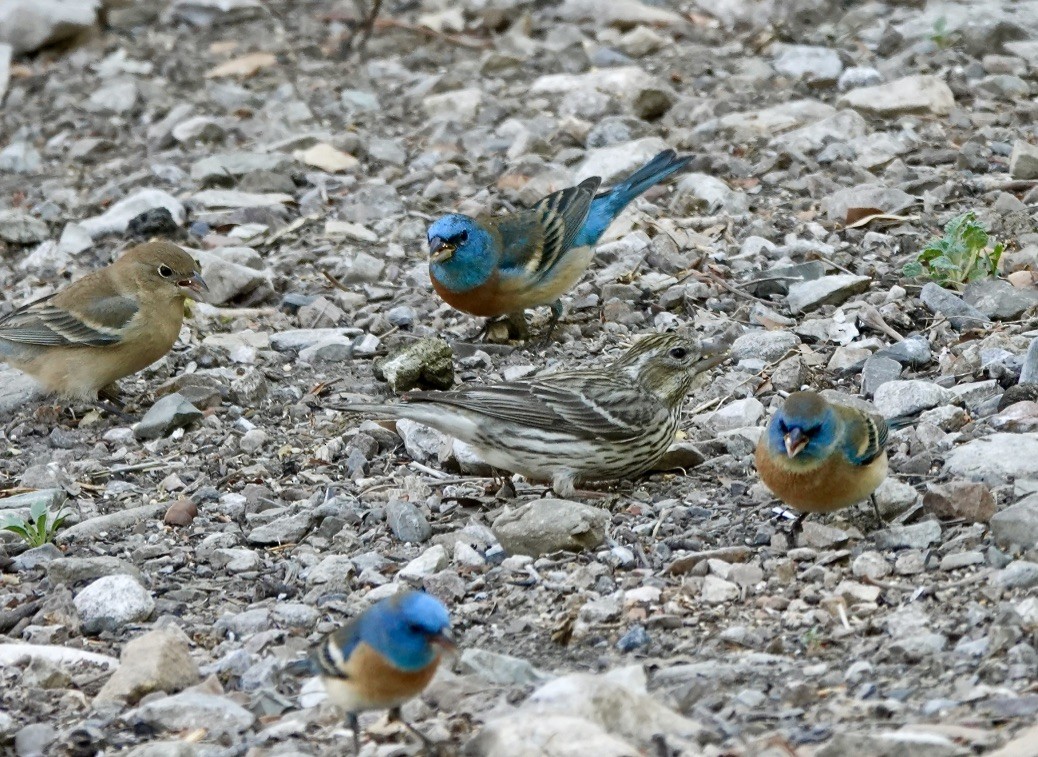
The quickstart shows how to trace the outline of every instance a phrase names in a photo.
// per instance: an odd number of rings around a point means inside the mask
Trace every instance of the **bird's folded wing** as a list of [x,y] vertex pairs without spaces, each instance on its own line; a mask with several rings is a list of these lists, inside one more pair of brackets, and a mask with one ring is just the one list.
[[346,678],[349,674],[349,660],[353,652],[361,640],[359,622],[356,618],[327,636],[313,649],[310,659],[313,664],[322,675],[333,677]]
[[105,346],[115,344],[121,340],[123,331],[138,311],[137,303],[130,298],[116,295],[90,301],[76,313],[51,303],[50,297],[39,300],[17,309],[0,321],[0,337],[12,342],[41,346]]
[[636,438],[644,434],[646,428],[664,422],[667,411],[628,384],[599,375],[587,377],[579,373],[553,374],[549,379],[515,382],[497,386],[473,386],[450,392],[420,392],[409,394],[407,400],[413,402],[430,402],[455,407],[490,420],[536,429],[566,433],[581,438],[621,441]]
[[849,460],[856,465],[867,465],[872,462],[883,453],[887,442],[889,428],[883,419],[873,417],[854,408],[836,407],[837,411],[842,417],[843,421],[846,425],[845,442],[845,453]]
[[539,277],[551,270],[562,254],[569,250],[587,217],[594,194],[600,183],[599,177],[591,177],[577,186],[558,191],[543,198],[531,209],[493,220],[501,237],[503,249],[502,266],[506,268],[522,268],[528,276]]

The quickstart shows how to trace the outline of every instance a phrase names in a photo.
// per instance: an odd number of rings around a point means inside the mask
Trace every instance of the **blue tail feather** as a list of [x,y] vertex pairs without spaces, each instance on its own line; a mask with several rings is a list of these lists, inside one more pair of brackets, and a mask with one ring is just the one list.
[[574,247],[594,245],[612,222],[632,200],[652,187],[686,166],[691,161],[691,156],[678,157],[673,150],[664,150],[622,182],[595,197],[591,205],[586,221],[573,242]]

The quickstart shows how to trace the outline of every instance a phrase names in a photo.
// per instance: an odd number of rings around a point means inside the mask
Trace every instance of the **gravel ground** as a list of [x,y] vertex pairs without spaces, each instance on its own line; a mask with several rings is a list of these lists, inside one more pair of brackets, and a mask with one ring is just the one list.
[[[0,593],[0,739],[6,754],[342,755],[351,735],[315,685],[282,669],[325,632],[402,585],[425,587],[449,605],[462,653],[403,714],[454,755],[1038,755],[1038,710],[1038,147],[1038,2],[636,2],[493,0],[387,2],[362,56],[350,48],[359,13],[348,1],[147,0],[111,7],[72,44],[24,54],[28,33],[0,52],[0,312],[50,292],[150,235],[170,237],[200,257],[213,301],[195,306],[172,353],[122,385],[132,420],[39,397],[18,372],[0,371],[0,509],[20,513],[37,500],[70,513],[54,544],[29,550],[8,532]],[[640,334],[677,326],[732,342],[732,359],[692,391],[670,469],[610,488],[603,497],[567,503],[520,479],[505,487],[463,448],[419,426],[383,426],[336,409],[362,397],[389,398],[409,383],[381,369],[383,356],[452,350],[452,365],[427,366],[424,382],[492,381],[610,360]],[[444,305],[429,287],[424,239],[428,221],[447,210],[505,212],[593,174],[615,181],[667,146],[694,156],[690,170],[636,202],[610,229],[548,346],[474,339],[482,323]],[[918,413],[917,423],[890,435],[891,476],[877,494],[882,524],[867,503],[808,521],[794,544],[785,514],[755,478],[751,453],[765,419],[784,394],[806,386],[856,398],[883,416]],[[902,268],[954,217],[970,210],[1006,248],[998,276],[955,291],[902,275]],[[376,713],[364,717],[366,756],[418,753],[405,732]],[[548,322],[545,308],[530,315],[534,331]]]

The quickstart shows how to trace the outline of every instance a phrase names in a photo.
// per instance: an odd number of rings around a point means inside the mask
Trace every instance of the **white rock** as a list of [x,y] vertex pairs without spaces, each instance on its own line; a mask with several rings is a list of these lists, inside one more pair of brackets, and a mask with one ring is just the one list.
[[948,390],[932,382],[921,380],[901,380],[886,382],[877,388],[874,398],[874,403],[878,411],[886,418],[892,418],[904,415],[908,415],[949,403],[953,398],[953,394]]
[[146,620],[154,610],[155,604],[150,592],[146,589],[133,577],[122,574],[101,577],[89,584],[75,595],[73,602],[87,633],[95,633],[105,630],[117,631],[127,624]]
[[179,226],[185,221],[185,208],[181,202],[165,191],[146,188],[114,204],[102,215],[80,221],[79,226],[89,234],[92,239],[108,234],[124,233],[130,221],[145,211],[160,207],[166,208]]
[[993,485],[1001,485],[1012,479],[1034,478],[1038,459],[1038,433],[995,433],[955,447],[945,456],[945,472]]
[[929,112],[938,115],[947,115],[955,105],[954,95],[946,83],[940,78],[930,75],[911,75],[887,83],[850,90],[839,98],[838,104],[847,107],[873,114],[893,116],[897,115]]
[[422,105],[428,116],[432,118],[452,120],[467,123],[474,121],[479,108],[483,101],[483,92],[477,88],[467,88],[428,96],[423,100]]
[[97,20],[98,0],[6,0],[0,3],[0,42],[10,45],[16,55],[36,50],[43,46],[67,39],[83,32],[94,26]]
[[447,567],[448,563],[448,557],[445,547],[441,545],[434,545],[426,550],[419,556],[411,561],[398,572],[398,577],[404,579],[420,579],[433,574]]

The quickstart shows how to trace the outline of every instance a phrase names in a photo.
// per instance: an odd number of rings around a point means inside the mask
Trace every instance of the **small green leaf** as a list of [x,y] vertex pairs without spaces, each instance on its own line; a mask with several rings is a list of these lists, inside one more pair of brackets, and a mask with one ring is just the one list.
[[903,276],[911,278],[918,277],[923,275],[924,269],[921,263],[917,262],[910,262],[903,267]]

